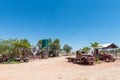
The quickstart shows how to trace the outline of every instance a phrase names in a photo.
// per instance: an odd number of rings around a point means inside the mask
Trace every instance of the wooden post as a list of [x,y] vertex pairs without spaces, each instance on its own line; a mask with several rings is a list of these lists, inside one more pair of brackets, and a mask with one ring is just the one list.
[[117,58],[117,48],[116,50],[116,60]]

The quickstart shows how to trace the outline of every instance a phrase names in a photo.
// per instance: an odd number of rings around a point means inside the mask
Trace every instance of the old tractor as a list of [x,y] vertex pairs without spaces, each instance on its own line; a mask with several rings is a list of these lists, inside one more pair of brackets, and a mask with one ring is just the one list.
[[95,57],[93,55],[85,53],[84,51],[76,51],[76,57],[70,57],[66,58],[68,59],[68,62],[78,63],[79,62],[85,63],[91,65],[93,65],[95,61]]

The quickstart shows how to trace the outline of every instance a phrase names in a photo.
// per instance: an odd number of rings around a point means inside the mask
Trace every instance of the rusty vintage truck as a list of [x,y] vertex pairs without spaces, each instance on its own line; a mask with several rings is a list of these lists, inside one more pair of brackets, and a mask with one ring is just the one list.
[[108,54],[104,53],[100,54],[102,53],[99,53],[98,56],[100,60],[104,60],[106,62],[115,62],[116,59],[114,58],[112,54]]
[[76,50],[76,57],[67,57],[69,63],[70,62],[76,63],[80,62],[85,63],[91,65],[93,65],[95,62],[95,57],[93,55],[89,54],[88,54],[83,51],[78,50],[77,52]]

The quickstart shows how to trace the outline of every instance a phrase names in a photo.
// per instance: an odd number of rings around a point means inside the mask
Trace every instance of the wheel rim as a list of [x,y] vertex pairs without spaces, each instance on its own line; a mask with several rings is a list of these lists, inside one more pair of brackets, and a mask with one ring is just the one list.
[[115,62],[115,59],[112,59],[111,62]]

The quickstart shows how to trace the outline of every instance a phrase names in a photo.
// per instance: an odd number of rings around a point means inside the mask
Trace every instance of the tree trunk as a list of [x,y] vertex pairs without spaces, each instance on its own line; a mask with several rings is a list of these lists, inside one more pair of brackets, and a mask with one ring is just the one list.
[[94,55],[97,56],[98,54],[98,49],[94,48]]

